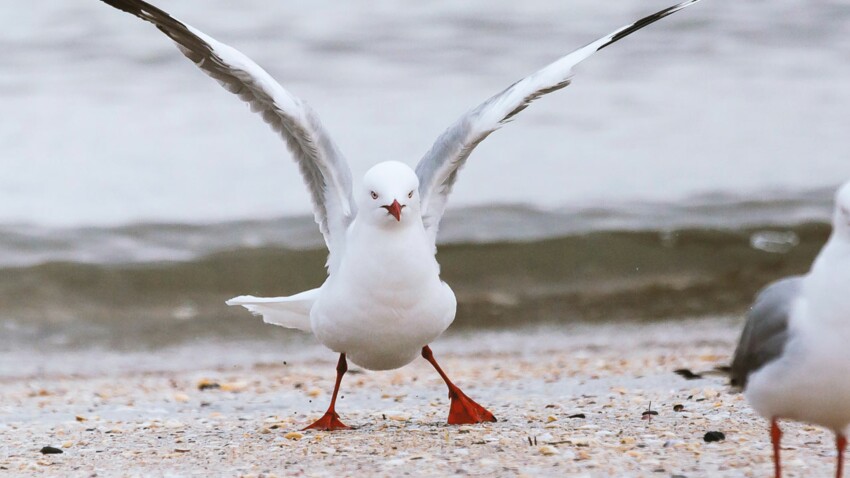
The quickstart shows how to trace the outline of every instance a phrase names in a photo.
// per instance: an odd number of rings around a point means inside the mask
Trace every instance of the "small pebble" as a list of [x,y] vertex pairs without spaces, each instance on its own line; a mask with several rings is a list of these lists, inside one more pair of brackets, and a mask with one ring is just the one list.
[[708,431],[704,436],[704,442],[713,442],[725,440],[725,434],[721,432],[717,431]]
[[174,396],[174,400],[181,403],[186,403],[190,401],[190,397],[186,394],[181,392],[182,393],[176,393]]
[[43,454],[61,454],[64,452],[60,449],[55,447],[49,446],[45,446],[39,451]]
[[703,378],[702,375],[695,373],[688,369],[682,368],[684,369],[678,369],[673,372],[677,374],[688,380],[694,380]]
[[197,387],[200,391],[222,388],[220,384],[207,379],[203,379],[198,382]]
[[221,384],[219,388],[223,391],[236,392],[241,392],[247,388],[247,383],[243,382],[234,382]]
[[543,455],[550,456],[559,454],[559,451],[554,446],[548,445],[544,445],[538,448],[539,453]]

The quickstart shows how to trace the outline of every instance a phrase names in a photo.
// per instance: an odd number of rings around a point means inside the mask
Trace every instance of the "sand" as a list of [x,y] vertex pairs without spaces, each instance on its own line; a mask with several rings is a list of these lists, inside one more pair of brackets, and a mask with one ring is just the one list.
[[[711,375],[688,381],[672,372],[683,367],[699,373],[728,362],[741,324],[732,318],[659,324],[612,325],[455,334],[431,346],[447,373],[465,392],[497,414],[498,423],[463,426],[445,425],[448,408],[445,385],[422,359],[402,369],[388,372],[353,370],[345,377],[338,409],[343,421],[357,429],[339,432],[298,431],[324,412],[333,384],[335,355],[311,344],[299,353],[260,354],[252,361],[252,349],[231,350],[227,344],[147,353],[160,359],[142,364],[117,361],[122,354],[103,352],[85,356],[33,353],[32,361],[42,361],[39,373],[8,374],[0,379],[0,476],[393,476],[687,476],[771,476],[772,466],[766,423],[749,408],[743,396],[727,389],[725,376]],[[830,476],[834,471],[833,437],[821,429],[791,422],[785,426],[784,457],[787,476]],[[726,440],[706,444],[704,434],[721,431]],[[61,454],[42,455],[43,446],[59,447]],[[53,373],[50,363],[58,360],[65,365]],[[649,407],[658,414],[645,419]],[[218,388],[199,389],[205,382]]]

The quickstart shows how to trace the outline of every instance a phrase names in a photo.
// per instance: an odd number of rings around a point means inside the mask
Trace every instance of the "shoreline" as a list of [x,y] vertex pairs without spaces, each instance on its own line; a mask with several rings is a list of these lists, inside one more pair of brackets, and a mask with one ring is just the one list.
[[[335,354],[307,343],[300,350],[278,351],[228,348],[228,344],[156,352],[158,360],[141,364],[132,355],[119,362],[107,352],[85,357],[66,356],[67,369],[33,374],[0,374],[0,471],[37,476],[143,476],[351,476],[367,472],[379,476],[397,476],[407,472],[416,476],[543,476],[551,474],[585,476],[769,476],[772,466],[766,422],[754,414],[740,394],[729,392],[725,377],[710,374],[690,382],[672,372],[680,367],[703,373],[729,361],[741,322],[729,318],[652,324],[619,324],[453,334],[432,344],[433,351],[447,373],[468,395],[495,413],[500,422],[460,427],[444,425],[448,407],[444,384],[424,360],[390,372],[365,372],[354,366],[343,381],[338,408],[342,420],[356,430],[329,433],[297,431],[324,412],[333,385]],[[788,473],[826,476],[833,472],[834,453],[830,434],[814,427],[788,423],[785,427],[783,462]],[[709,431],[723,431],[726,440],[707,444],[702,436]],[[40,455],[43,445],[63,449],[60,455]],[[199,390],[204,380],[218,384],[220,388]],[[641,419],[650,405],[659,415]],[[192,356],[192,350],[202,355],[218,349],[218,356]],[[51,361],[57,358],[48,353],[33,360]]]

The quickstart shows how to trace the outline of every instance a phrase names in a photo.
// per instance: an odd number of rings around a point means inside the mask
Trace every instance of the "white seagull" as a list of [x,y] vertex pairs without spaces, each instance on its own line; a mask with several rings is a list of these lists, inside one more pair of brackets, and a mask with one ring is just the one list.
[[349,360],[367,369],[386,370],[402,367],[421,355],[432,364],[448,386],[451,402],[448,424],[460,424],[496,421],[494,415],[467,397],[440,369],[428,345],[445,331],[455,318],[456,300],[451,288],[440,279],[435,243],[438,227],[458,172],[476,146],[539,97],[570,85],[573,67],[597,51],[658,20],[699,1],[688,0],[655,13],[584,46],[523,79],[463,115],[439,137],[414,170],[399,161],[378,163],[367,172],[360,187],[355,190],[347,163],[311,109],[276,82],[266,71],[235,49],[216,40],[142,0],[102,0],[108,4],[150,22],[176,42],[179,49],[202,70],[250,105],[286,142],[311,193],[314,214],[329,251],[327,280],[320,287],[288,297],[262,298],[243,296],[226,301],[230,305],[241,305],[272,324],[313,333],[322,344],[340,354],[334,390],[328,412],[307,428],[328,430],[349,428],[341,422],[335,410],[336,397]]
[[781,431],[777,421],[785,419],[809,422],[828,428],[835,433],[837,453],[836,477],[842,477],[843,455],[847,442],[845,431],[850,421],[850,362],[845,355],[850,345],[850,181],[838,190],[835,200],[832,234],[815,260],[808,274],[786,278],[769,285],[759,293],[749,313],[731,367],[732,384],[742,388],[746,397],[755,410],[770,421],[776,478],[781,477],[780,448]]

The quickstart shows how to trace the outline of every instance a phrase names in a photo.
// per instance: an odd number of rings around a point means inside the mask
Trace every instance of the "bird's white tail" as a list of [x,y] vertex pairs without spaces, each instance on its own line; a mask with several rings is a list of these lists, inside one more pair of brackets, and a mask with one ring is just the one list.
[[307,332],[311,332],[310,317],[310,311],[318,295],[318,288],[287,297],[264,298],[249,296],[240,296],[226,301],[227,306],[241,305],[255,315],[262,315],[264,322],[284,327],[297,329]]

